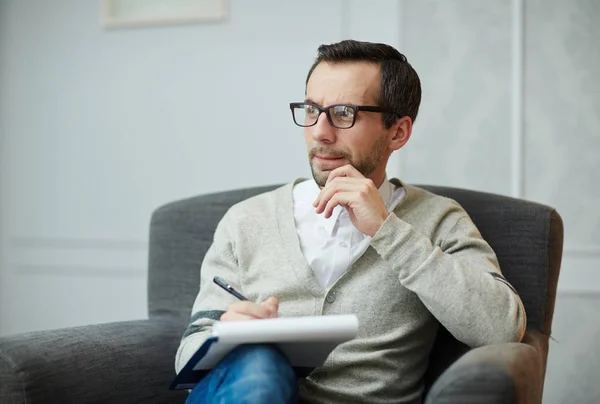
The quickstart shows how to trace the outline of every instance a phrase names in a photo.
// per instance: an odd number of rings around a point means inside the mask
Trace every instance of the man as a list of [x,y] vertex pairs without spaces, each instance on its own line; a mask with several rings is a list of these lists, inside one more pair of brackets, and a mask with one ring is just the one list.
[[[323,365],[307,378],[297,381],[285,358],[270,346],[243,346],[232,352],[194,388],[187,402],[275,403],[300,401],[319,403],[421,403],[424,377],[439,322],[458,339],[473,347],[499,342],[520,341],[525,331],[525,313],[520,298],[502,276],[494,252],[483,239],[467,214],[456,202],[386,177],[386,165],[391,153],[408,142],[422,97],[419,78],[404,56],[388,45],[343,40],[335,44],[319,47],[318,56],[307,77],[305,101],[290,104],[295,124],[303,127],[313,180],[299,180],[231,207],[220,223],[201,269],[201,287],[192,311],[192,320],[177,352],[176,365],[178,372],[206,338],[215,321],[240,321],[274,317],[352,313],[358,317],[360,326],[357,338],[338,346]],[[265,292],[272,296],[260,303],[236,300],[211,283],[214,276],[220,276],[252,300]]]

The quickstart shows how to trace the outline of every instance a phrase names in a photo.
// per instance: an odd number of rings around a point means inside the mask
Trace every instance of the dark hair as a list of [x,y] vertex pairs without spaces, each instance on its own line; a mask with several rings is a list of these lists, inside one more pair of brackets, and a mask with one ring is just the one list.
[[328,45],[321,45],[318,49],[318,56],[310,69],[306,81],[306,85],[316,67],[320,62],[339,63],[366,61],[374,63],[380,66],[381,78],[380,92],[377,97],[378,106],[396,111],[396,113],[383,113],[382,118],[384,126],[389,129],[399,117],[409,116],[414,123],[416,119],[421,99],[421,87],[419,78],[416,72],[408,62],[406,57],[393,47],[389,45],[379,43],[361,42],[353,40],[345,40],[340,42]]

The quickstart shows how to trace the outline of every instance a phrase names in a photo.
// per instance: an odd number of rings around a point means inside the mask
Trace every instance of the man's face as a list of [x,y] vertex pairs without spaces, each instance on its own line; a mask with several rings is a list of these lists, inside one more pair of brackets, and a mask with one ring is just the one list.
[[[366,177],[372,179],[378,186],[385,173],[385,167],[390,154],[389,141],[392,131],[383,126],[381,113],[358,111],[354,126],[348,129],[339,129],[331,126],[323,112],[314,126],[303,128],[313,177],[319,186],[324,186],[331,171],[339,167],[350,164]],[[364,62],[330,64],[322,62],[314,70],[307,84],[306,91],[306,100],[314,103],[322,107],[334,104],[351,104],[367,106],[377,106],[376,99],[380,86],[380,70],[378,65]]]

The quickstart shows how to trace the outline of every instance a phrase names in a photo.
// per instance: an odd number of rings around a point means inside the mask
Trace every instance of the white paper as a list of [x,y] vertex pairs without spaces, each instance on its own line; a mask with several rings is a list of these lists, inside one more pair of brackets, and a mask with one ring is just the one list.
[[321,366],[329,354],[335,347],[341,343],[355,338],[358,332],[358,318],[354,315],[328,315],[326,316],[314,316],[281,318],[230,322],[218,322],[213,327],[213,336],[218,336],[218,342],[213,344],[207,354],[196,364],[195,369],[209,369],[213,367],[229,352],[240,344],[263,343],[270,343],[277,344],[291,362],[292,366],[312,367]]

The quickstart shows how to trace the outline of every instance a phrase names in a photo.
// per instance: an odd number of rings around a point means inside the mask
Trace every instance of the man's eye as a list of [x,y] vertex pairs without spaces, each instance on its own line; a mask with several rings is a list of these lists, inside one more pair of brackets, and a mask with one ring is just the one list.
[[354,109],[350,107],[346,106],[339,106],[335,108],[335,112],[334,112],[336,116],[342,119],[349,119],[349,120],[353,119],[354,115]]
[[305,106],[306,113],[310,115],[314,115],[314,114],[318,113],[318,109],[314,106],[310,105],[306,105],[308,106]]

